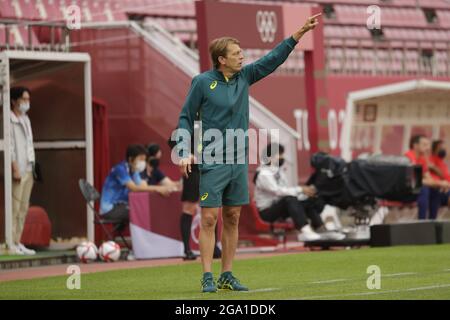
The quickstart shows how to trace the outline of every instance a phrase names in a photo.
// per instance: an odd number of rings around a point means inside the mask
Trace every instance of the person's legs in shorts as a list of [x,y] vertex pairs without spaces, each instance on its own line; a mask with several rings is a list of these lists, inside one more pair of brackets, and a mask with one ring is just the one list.
[[217,288],[212,275],[212,264],[216,237],[215,232],[219,209],[222,205],[222,195],[231,178],[231,170],[229,166],[224,165],[209,167],[200,169],[200,195],[201,217],[199,241],[201,260],[203,270],[202,289],[203,292],[216,292]]

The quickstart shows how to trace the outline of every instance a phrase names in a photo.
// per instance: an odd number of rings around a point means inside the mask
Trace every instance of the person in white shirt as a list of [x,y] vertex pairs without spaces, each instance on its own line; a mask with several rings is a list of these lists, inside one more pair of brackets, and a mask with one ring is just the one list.
[[26,248],[20,241],[26,217],[28,211],[30,198],[34,180],[33,172],[35,161],[35,155],[33,143],[33,135],[30,120],[27,113],[30,108],[30,90],[24,87],[14,87],[10,89],[11,111],[11,153],[13,182],[12,187],[12,214],[13,218],[12,223],[13,247],[9,249],[12,254],[25,255],[34,255],[36,251]]
[[[343,234],[335,232],[329,232],[325,227],[320,214],[325,205],[315,198],[316,192],[314,186],[290,186],[285,173],[282,167],[284,163],[284,146],[272,143],[268,145],[264,153],[268,157],[262,160],[264,164],[257,168],[254,180],[255,184],[255,194],[254,198],[259,212],[262,219],[268,222],[272,222],[290,217],[299,233],[298,238],[299,241],[311,241],[323,239],[332,240],[341,240],[345,237]],[[311,225],[307,222],[309,218]]]

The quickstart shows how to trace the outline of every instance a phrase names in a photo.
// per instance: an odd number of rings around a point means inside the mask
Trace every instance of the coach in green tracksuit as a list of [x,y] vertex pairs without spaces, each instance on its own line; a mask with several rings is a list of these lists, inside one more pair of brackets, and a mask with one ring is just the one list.
[[[210,45],[210,53],[214,65],[214,69],[198,75],[193,78],[190,90],[180,115],[178,127],[194,135],[194,120],[201,120],[202,144],[199,150],[203,160],[199,163],[200,174],[200,204],[201,208],[200,250],[203,269],[202,292],[216,292],[218,288],[241,291],[249,290],[231,273],[233,260],[238,240],[238,224],[241,206],[249,203],[248,182],[248,167],[247,160],[248,142],[246,138],[244,143],[238,143],[239,139],[226,135],[227,129],[241,129],[246,133],[249,125],[249,86],[260,80],[274,71],[285,61],[303,35],[318,24],[318,14],[309,18],[302,28],[276,46],[273,50],[256,62],[243,66],[243,54],[237,39],[226,37],[215,39]],[[222,216],[223,221],[222,244],[222,272],[216,285],[211,270],[214,247],[215,227],[220,206],[223,207]],[[179,164],[183,173],[187,176],[194,159],[190,154],[190,139],[181,139],[181,135],[177,135],[178,151],[182,158]]]

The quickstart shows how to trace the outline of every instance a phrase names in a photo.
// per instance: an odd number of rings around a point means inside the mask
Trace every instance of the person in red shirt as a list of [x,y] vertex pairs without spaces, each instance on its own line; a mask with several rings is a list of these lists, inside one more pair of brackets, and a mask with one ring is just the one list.
[[421,165],[422,167],[422,173],[423,177],[422,182],[423,185],[417,199],[418,209],[418,215],[419,219],[426,219],[430,204],[430,189],[443,190],[448,189],[447,183],[433,178],[430,173],[430,166],[434,169],[434,165],[430,164],[427,156],[430,151],[430,141],[425,135],[416,135],[410,138],[410,150],[404,154],[408,157],[412,164]]
[[450,183],[450,174],[449,169],[445,161],[447,156],[447,152],[444,146],[444,140],[435,140],[432,144],[432,153],[429,159],[430,163],[434,165],[434,168],[432,168],[431,173],[432,177],[436,179],[446,181]]
[[450,175],[449,170],[445,162],[446,154],[446,150],[444,147],[444,142],[440,140],[433,141],[432,148],[432,153],[428,161],[433,165],[430,168],[430,174],[434,180],[439,181],[444,184],[445,183],[447,184],[447,188],[441,188],[441,190],[434,188],[430,189],[429,200],[430,219],[436,219],[438,211],[441,206],[450,206],[450,191],[448,191],[450,184]]

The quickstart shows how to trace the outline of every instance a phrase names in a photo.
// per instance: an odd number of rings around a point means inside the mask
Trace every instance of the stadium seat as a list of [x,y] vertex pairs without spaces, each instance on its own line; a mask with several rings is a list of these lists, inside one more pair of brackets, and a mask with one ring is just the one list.
[[[407,8],[382,6],[382,22],[384,26],[420,27],[425,27],[428,25],[424,15],[420,9],[411,7]],[[365,25],[367,17],[368,17],[366,5],[351,5],[344,4],[340,5],[335,5],[334,7],[337,17],[337,21],[343,24],[350,24]]]
[[366,27],[352,26],[329,25],[325,25],[324,28],[324,33],[326,37],[342,37],[351,38],[366,39],[370,39],[371,37]]
[[[17,0],[17,2],[21,9],[22,13],[22,17],[20,17],[20,18],[28,20],[38,20],[41,18],[36,6],[36,0]],[[13,1],[10,2],[14,2],[14,0]]]
[[51,235],[52,231],[51,223],[48,216],[47,212],[42,207],[36,206],[31,206],[28,211],[23,230],[21,238],[21,243],[27,246],[34,247],[48,247],[50,244]]
[[168,2],[165,0],[138,0],[136,1],[129,1],[124,4],[125,11],[129,13],[145,15],[152,16],[175,17],[195,17],[195,8],[194,1],[187,0],[175,2]]
[[82,1],[80,6],[81,12],[81,20],[84,22],[91,22],[94,20],[95,16],[93,16],[93,11],[92,13],[91,8],[88,0],[83,0],[85,1]]
[[438,19],[439,25],[442,27],[446,28],[450,28],[450,10],[439,10],[436,12]]
[[51,21],[63,21],[64,19],[64,12],[65,4],[63,1],[55,0],[41,0],[44,7],[45,13],[47,14],[47,18],[44,20]]
[[18,19],[23,18],[23,13],[19,3],[17,0],[0,0],[0,5],[1,7],[0,14],[2,18],[13,19]]
[[[51,34],[52,32],[50,27],[46,26],[36,25],[37,26],[33,26],[34,33],[35,33],[38,40],[41,44],[50,44],[52,39],[51,40],[52,35]],[[54,33],[53,37],[54,37],[53,41],[55,42],[53,43],[59,43],[61,42],[62,32],[60,28],[55,28],[53,32]]]
[[295,229],[293,223],[289,222],[279,222],[269,223],[265,221],[261,218],[254,202],[251,200],[249,205],[245,206],[248,211],[247,213],[251,216],[249,218],[253,224],[252,229],[258,233],[270,233],[273,237],[277,239],[282,238],[282,242],[285,247],[287,239],[286,236],[286,232],[291,231]]
[[403,62],[404,58],[403,55],[403,51],[401,50],[396,49],[391,51],[391,68],[392,72],[398,74],[402,73],[403,69]]
[[425,8],[446,8],[444,7],[450,8],[448,1],[444,0],[417,0],[417,3],[420,7]]
[[449,55],[450,54],[445,51],[435,51],[435,69],[437,74],[440,75],[450,75],[450,59]]
[[408,74],[416,74],[419,70],[419,55],[417,51],[418,50],[406,50],[405,53],[405,68]]
[[388,73],[390,70],[390,59],[389,52],[386,50],[381,49],[383,50],[377,50],[375,53],[375,59],[376,69],[377,73]]
[[127,17],[124,11],[119,4],[115,2],[110,2],[103,1],[99,2],[99,10],[98,15],[95,16],[94,21],[106,21],[110,22],[115,21],[122,21],[127,20]]
[[[391,47],[403,47],[403,42],[396,42],[396,40],[409,41],[416,41],[416,42],[413,47],[417,48],[419,44],[418,45],[417,41],[420,41],[420,47],[431,47],[438,46],[443,47],[443,46],[447,40],[447,34],[446,30],[437,30],[429,29],[419,30],[415,29],[399,28],[388,27],[383,30],[386,39],[391,41],[390,43]],[[426,41],[432,41],[432,43],[425,44]]]
[[31,36],[31,43],[33,47],[37,47],[40,43],[35,34],[33,28],[31,28],[31,33],[28,32],[28,27],[24,25],[18,24],[20,25],[0,25],[0,47],[6,47],[6,32],[9,32],[9,47],[15,49],[22,49],[29,46],[30,41],[29,40],[29,36]]
[[111,19],[109,7],[106,7],[106,3],[96,0],[92,1],[89,1],[90,11],[92,15],[92,21],[98,22],[107,21],[111,21]]
[[46,22],[49,18],[46,8],[44,4],[44,0],[36,0],[36,2],[35,6],[38,14],[37,19],[42,20],[46,20]]
[[336,73],[340,72],[342,68],[343,54],[343,50],[340,48],[333,48],[329,47],[327,51],[326,57],[327,61],[327,70],[332,71],[330,72]]
[[371,74],[375,72],[374,53],[373,50],[365,49],[361,51],[361,62],[360,66],[363,73],[366,73]]
[[342,47],[344,42],[343,41],[342,39],[338,38],[328,38],[330,39],[325,39],[325,40],[327,44],[328,45],[334,47]]
[[163,28],[179,38],[182,42],[189,42],[192,40],[196,41],[197,37],[196,28],[196,23],[194,19],[176,18],[149,17],[144,20],[144,24],[150,22],[157,23]]
[[346,48],[344,51],[345,58],[344,61],[344,68],[347,73],[353,73],[358,71],[360,62],[359,59],[359,54],[357,49],[350,48]]

